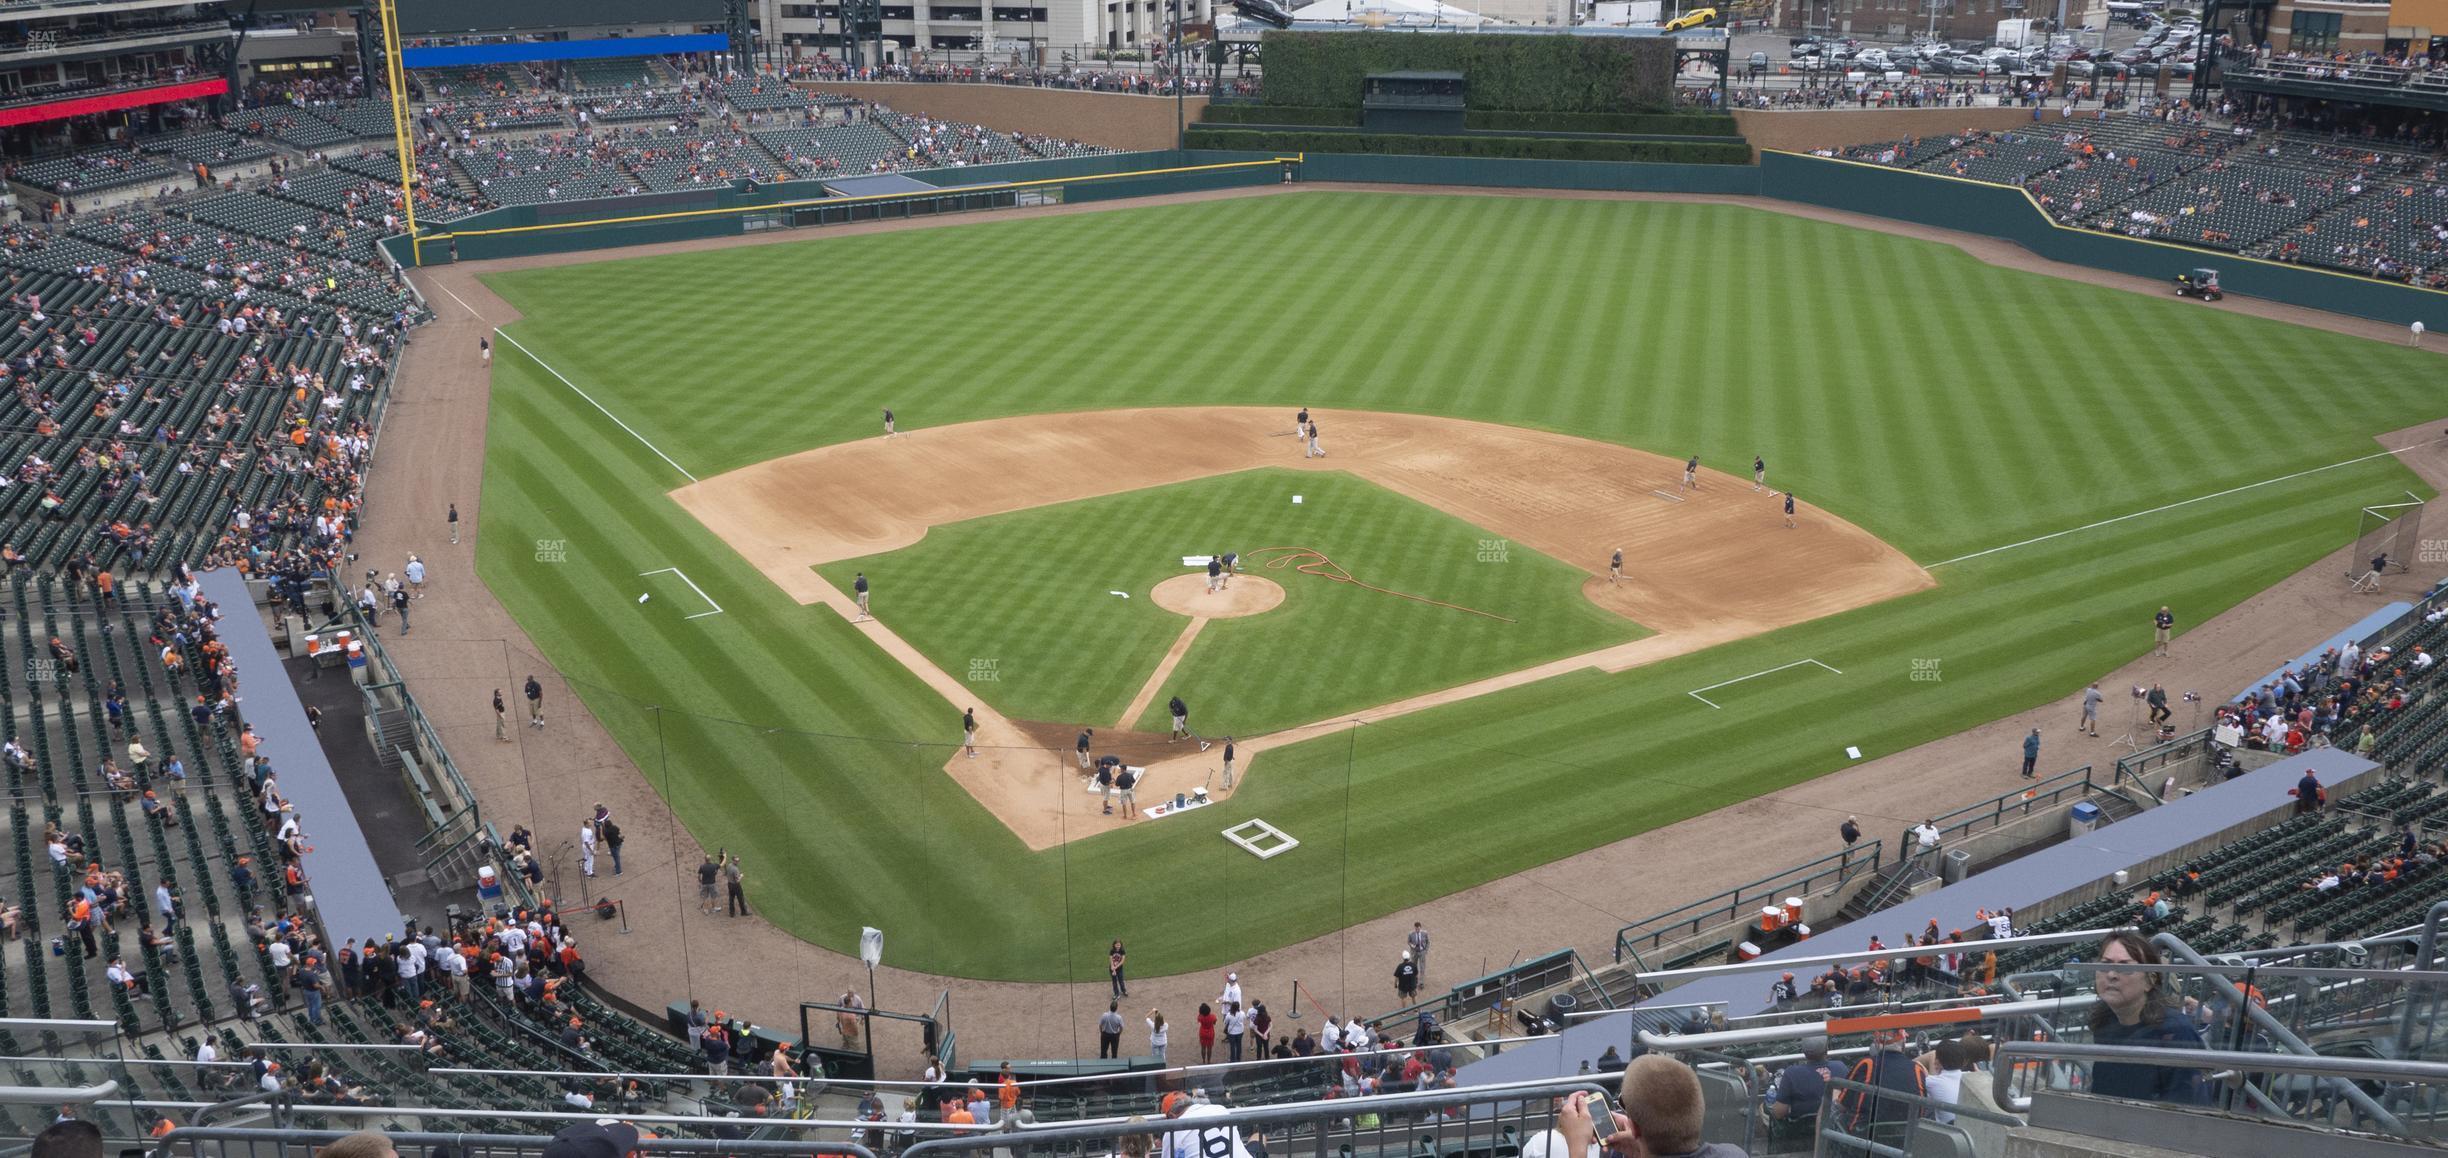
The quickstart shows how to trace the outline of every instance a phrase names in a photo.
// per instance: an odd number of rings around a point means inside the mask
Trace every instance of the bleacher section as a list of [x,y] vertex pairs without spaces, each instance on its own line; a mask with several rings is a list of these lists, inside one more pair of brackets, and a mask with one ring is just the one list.
[[2032,129],[1852,146],[1832,153],[1847,159],[2025,187],[2055,219],[2067,224],[2375,276],[2448,289],[2448,160],[2296,133],[2246,136],[2169,125],[2147,115],[2049,124]]
[[178,173],[161,159],[121,147],[87,152],[9,166],[9,179],[47,192],[69,196],[134,186],[168,184],[177,180]]

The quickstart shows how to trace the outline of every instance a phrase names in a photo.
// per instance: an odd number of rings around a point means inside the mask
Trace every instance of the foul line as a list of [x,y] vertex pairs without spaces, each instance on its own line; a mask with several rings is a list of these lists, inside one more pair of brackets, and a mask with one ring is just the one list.
[[693,483],[701,481],[577,386],[512,336],[497,327],[492,332],[520,350],[626,432]]
[[676,566],[640,573],[640,577],[669,573],[677,575],[712,607],[711,611],[687,615],[684,619],[693,619],[723,613],[723,609]]
[[2244,485],[2135,512],[1925,565],[1932,569],[1966,561],[2178,508],[2377,459],[2395,456],[2439,441],[2420,443],[2397,449],[2387,450]]
[[476,316],[481,319],[482,315],[447,286],[437,279],[434,286],[450,296],[472,315]]
[[1699,693],[1712,690],[1751,679],[1796,667],[1814,664],[1834,674],[1843,675],[1841,671],[1813,658],[1801,660],[1741,676],[1687,692],[1691,696],[1713,709],[1722,708]]

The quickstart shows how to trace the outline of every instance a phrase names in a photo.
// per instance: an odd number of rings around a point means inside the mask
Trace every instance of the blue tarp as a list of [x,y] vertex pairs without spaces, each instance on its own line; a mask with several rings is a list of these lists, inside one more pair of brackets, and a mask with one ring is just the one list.
[[411,69],[462,67],[489,64],[567,60],[621,58],[690,53],[728,51],[729,40],[718,33],[627,38],[538,42],[518,42],[409,48],[401,53],[403,67]]

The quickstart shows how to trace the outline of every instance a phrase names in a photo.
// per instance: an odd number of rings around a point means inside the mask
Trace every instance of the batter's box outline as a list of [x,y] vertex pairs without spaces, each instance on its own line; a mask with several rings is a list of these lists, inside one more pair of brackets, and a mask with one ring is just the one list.
[[1687,694],[1712,708],[1721,710],[1722,706],[1706,698],[1700,693],[1797,667],[1815,665],[1839,677],[1843,674],[1840,670],[1814,658],[1806,658],[1801,660],[1741,676],[1725,681],[1689,691]]
[[[1262,860],[1269,859],[1299,846],[1301,842],[1282,830],[1261,819],[1253,818],[1222,830],[1222,836]],[[1245,834],[1244,830],[1256,830]]]
[[677,575],[702,599],[708,604],[711,610],[687,615],[684,619],[694,619],[723,613],[724,609],[677,567],[669,567],[640,573],[639,578],[668,573]]

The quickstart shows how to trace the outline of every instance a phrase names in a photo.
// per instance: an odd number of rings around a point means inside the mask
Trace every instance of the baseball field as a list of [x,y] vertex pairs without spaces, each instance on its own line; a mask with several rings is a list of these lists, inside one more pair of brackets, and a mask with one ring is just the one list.
[[[696,835],[760,865],[764,915],[811,941],[848,952],[862,923],[889,927],[900,966],[1018,981],[1098,976],[1107,939],[1129,937],[1141,976],[1233,961],[1788,785],[2051,699],[2148,648],[2153,609],[2196,624],[2352,539],[2360,507],[2423,489],[2374,439],[2436,411],[2430,358],[2368,341],[1985,265],[1948,246],[1727,205],[1310,191],[525,270],[486,279],[525,316],[496,344],[479,571]],[[1242,785],[1203,811],[1136,824],[1105,820],[1066,772],[1071,731],[1095,724],[1136,761],[1196,762],[1162,745],[1164,696],[1192,699],[1202,728],[1254,740]],[[1279,568],[1280,608],[1205,624],[1150,605],[1149,589],[1210,549],[1315,551],[1359,583]],[[1256,816],[1302,843],[1262,861],[1216,834]],[[961,696],[1004,721],[977,762],[958,754]],[[1329,458],[1305,460],[1283,434],[1302,405],[1318,416]],[[842,594],[858,571],[874,580],[876,623],[853,622]],[[1604,546],[1623,547],[1629,584],[1607,584]],[[1784,528],[1774,491],[1798,493],[1798,526]],[[1697,492],[1676,485],[1691,454],[1705,464]],[[1751,491],[1751,457],[1768,462],[1770,491]]]

